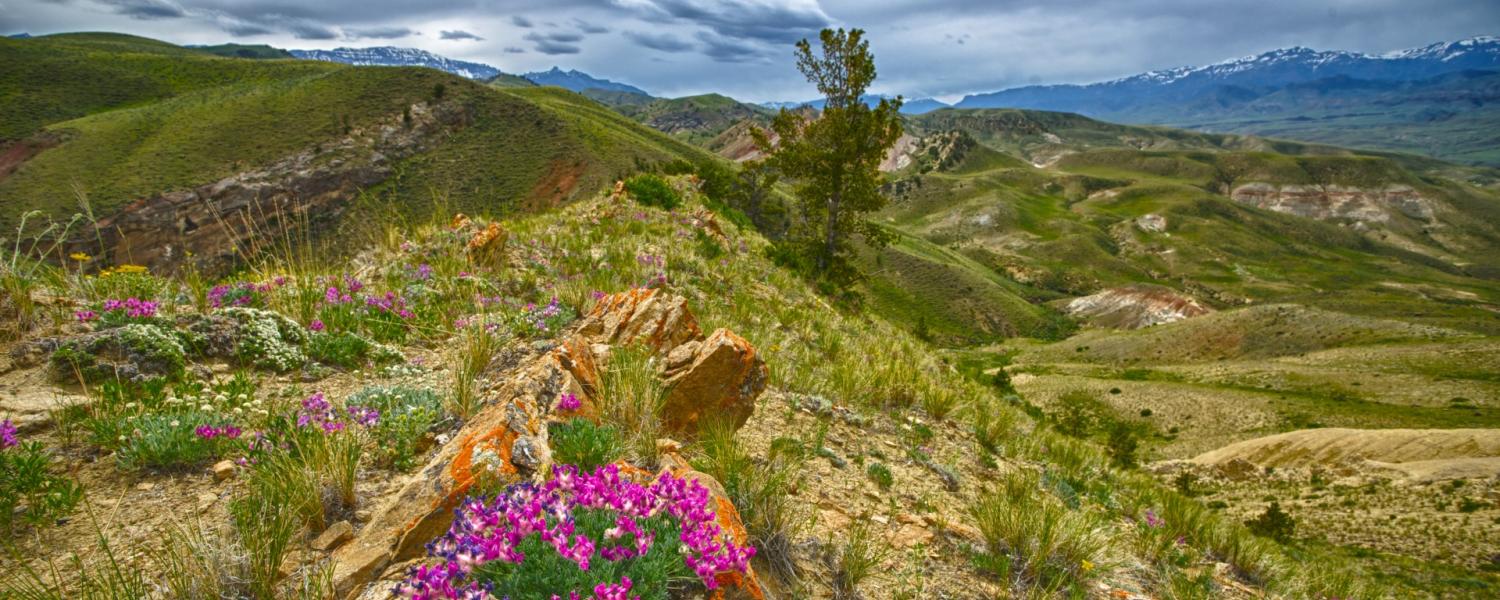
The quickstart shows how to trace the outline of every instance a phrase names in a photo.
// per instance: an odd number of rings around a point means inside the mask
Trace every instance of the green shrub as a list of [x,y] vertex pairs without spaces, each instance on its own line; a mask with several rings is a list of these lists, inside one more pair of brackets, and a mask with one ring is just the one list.
[[1136,454],[1139,446],[1139,437],[1136,426],[1123,422],[1115,422],[1110,427],[1106,447],[1107,453],[1116,466],[1123,469],[1135,468],[1138,463]]
[[1084,390],[1075,390],[1062,394],[1057,401],[1057,409],[1050,415],[1059,431],[1072,437],[1083,438],[1090,436],[1105,415],[1100,401]]
[[576,465],[582,471],[591,472],[604,465],[612,462],[622,454],[624,449],[624,442],[619,432],[615,427],[598,425],[587,419],[575,418],[563,423],[553,423],[549,429],[549,438],[551,443],[554,461],[560,464]]
[[227,453],[227,449],[237,441],[220,438],[204,440],[194,431],[200,426],[216,426],[220,420],[198,411],[147,413],[127,421],[118,428],[126,431],[115,452],[117,461],[123,468],[134,470],[145,468],[168,469],[182,469],[200,466]]
[[1278,502],[1273,501],[1261,515],[1249,520],[1245,523],[1251,532],[1259,536],[1271,538],[1279,542],[1285,542],[1291,539],[1295,530],[1295,520],[1281,509]]
[[681,203],[681,198],[677,191],[666,180],[659,176],[647,173],[636,175],[626,180],[625,189],[636,202],[642,205],[655,207],[667,210],[675,209]]
[[415,457],[425,447],[427,434],[444,419],[443,400],[437,392],[426,388],[370,386],[357,391],[345,403],[350,407],[365,407],[379,412],[379,420],[367,429],[375,445],[375,452],[380,462],[398,470],[405,470],[415,466]]
[[[13,531],[16,518],[34,527],[46,525],[72,512],[82,496],[82,488],[67,477],[51,474],[52,458],[39,441],[29,441],[7,446],[8,441],[0,441],[0,529],[8,533]],[[0,422],[0,435],[13,435],[10,420]]]
[[866,472],[870,479],[876,483],[882,490],[889,490],[894,482],[894,478],[893,474],[888,467],[880,463],[876,462],[868,465]]
[[314,333],[308,336],[306,354],[320,363],[349,369],[361,366],[376,345],[363,337],[350,332],[330,333]]
[[233,318],[238,324],[236,335],[238,342],[235,352],[237,359],[244,363],[279,372],[285,372],[302,366],[308,359],[299,346],[306,342],[306,335],[302,327],[287,317],[272,311],[243,307],[221,308],[218,313]]

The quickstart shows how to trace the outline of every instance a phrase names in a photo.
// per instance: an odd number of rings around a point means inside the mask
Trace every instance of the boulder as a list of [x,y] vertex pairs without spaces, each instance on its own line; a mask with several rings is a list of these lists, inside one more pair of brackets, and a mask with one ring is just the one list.
[[702,336],[695,317],[688,311],[685,298],[667,294],[656,288],[637,288],[629,291],[606,296],[598,301],[592,311],[580,323],[576,333],[594,343],[617,345],[642,344],[656,351],[667,351]]
[[691,354],[679,359],[681,366],[671,369],[672,353],[668,353],[667,393],[663,403],[663,421],[668,430],[692,438],[708,419],[722,420],[736,429],[744,425],[754,411],[755,400],[765,388],[768,380],[768,369],[753,347],[739,336],[721,327],[702,342],[691,342]]

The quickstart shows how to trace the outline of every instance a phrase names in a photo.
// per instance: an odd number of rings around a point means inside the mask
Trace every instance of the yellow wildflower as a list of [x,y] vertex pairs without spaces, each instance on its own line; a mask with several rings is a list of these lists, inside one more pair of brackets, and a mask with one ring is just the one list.
[[72,260],[79,262],[84,262],[90,260],[91,258],[88,254],[81,252],[75,252],[69,255]]
[[1087,560],[1082,560],[1081,567],[1084,572],[1088,572],[1093,570],[1094,565],[1091,561]]

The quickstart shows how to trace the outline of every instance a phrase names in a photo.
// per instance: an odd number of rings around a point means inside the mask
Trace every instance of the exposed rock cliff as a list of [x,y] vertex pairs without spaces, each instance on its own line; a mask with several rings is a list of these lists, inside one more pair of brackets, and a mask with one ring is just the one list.
[[1279,212],[1317,219],[1343,219],[1373,223],[1388,223],[1397,215],[1420,221],[1433,220],[1433,207],[1431,201],[1423,197],[1413,188],[1403,185],[1392,185],[1376,189],[1336,186],[1275,185],[1267,183],[1250,183],[1233,189],[1231,197],[1236,201]]
[[309,149],[267,165],[188,190],[173,191],[134,201],[117,213],[99,221],[97,232],[76,236],[69,250],[93,254],[96,264],[142,264],[157,272],[172,272],[190,260],[208,271],[223,270],[254,251],[283,242],[288,228],[323,228],[334,222],[360,190],[387,179],[397,161],[430,148],[440,133],[465,126],[469,114],[459,105],[417,103],[405,115],[394,115],[380,124],[354,130],[333,144]]

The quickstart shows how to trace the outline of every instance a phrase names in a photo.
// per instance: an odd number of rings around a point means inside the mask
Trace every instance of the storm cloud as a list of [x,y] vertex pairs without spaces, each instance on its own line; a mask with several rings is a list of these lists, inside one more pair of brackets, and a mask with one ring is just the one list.
[[126,32],[183,44],[264,43],[287,48],[329,49],[352,40],[391,40],[459,59],[484,62],[510,72],[574,68],[666,95],[718,92],[751,101],[804,99],[816,93],[792,64],[792,44],[828,26],[865,28],[880,73],[872,92],[947,98],[1035,83],[1086,83],[1152,70],[1211,63],[1292,45],[1375,53],[1500,32],[1500,2],[1489,0],[1221,0],[663,0],[367,0],[0,0],[0,34],[94,30]]

